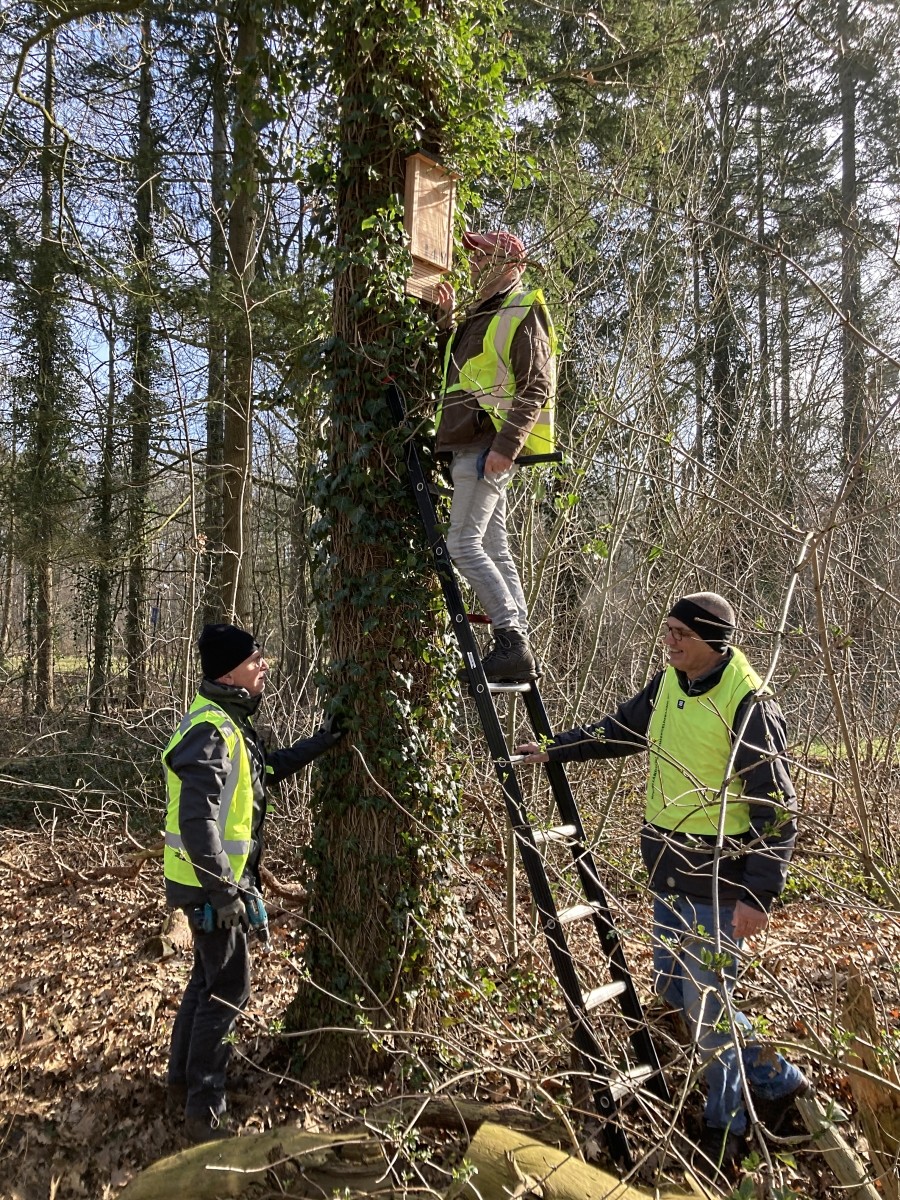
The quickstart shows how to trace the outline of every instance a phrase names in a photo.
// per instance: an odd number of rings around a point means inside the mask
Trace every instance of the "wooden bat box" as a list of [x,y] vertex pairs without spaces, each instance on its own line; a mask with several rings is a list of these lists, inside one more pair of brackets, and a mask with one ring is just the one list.
[[408,157],[406,168],[404,214],[406,231],[409,235],[413,266],[405,288],[408,293],[431,302],[436,300],[436,286],[452,268],[456,175],[420,152]]

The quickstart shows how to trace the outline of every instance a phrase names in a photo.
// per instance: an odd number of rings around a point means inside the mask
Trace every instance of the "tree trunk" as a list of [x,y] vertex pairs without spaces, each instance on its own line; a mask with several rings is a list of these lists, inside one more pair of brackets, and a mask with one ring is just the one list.
[[[406,114],[387,101],[397,87],[394,63],[385,62],[377,49],[385,20],[401,43],[421,36],[420,28],[401,5],[365,11],[340,4],[328,8],[322,35],[337,82],[337,241],[333,301],[333,336],[326,382],[330,403],[327,470],[317,501],[330,535],[325,569],[317,580],[319,611],[333,656],[327,686],[351,729],[344,742],[320,761],[314,779],[306,960],[310,974],[287,1013],[294,1030],[321,1030],[314,1039],[301,1039],[304,1075],[323,1080],[356,1068],[383,1065],[385,1049],[402,1046],[411,1034],[439,1031],[447,964],[455,953],[453,929],[447,919],[446,863],[459,802],[445,758],[450,734],[450,671],[440,627],[437,581],[405,477],[401,437],[385,404],[385,375],[393,376],[411,404],[421,406],[437,372],[433,354],[430,379],[413,308],[397,295],[405,265],[395,197],[404,195],[405,118],[428,111],[424,80],[403,79]],[[368,1022],[390,1032],[375,1038],[365,1030]]]
[[705,448],[704,426],[707,406],[706,399],[706,349],[705,320],[703,312],[701,292],[702,274],[702,251],[699,224],[693,223],[691,229],[692,300],[692,317],[694,334],[693,355],[694,417],[694,439],[692,448],[694,460],[686,481],[687,487],[696,482],[703,467]]
[[95,608],[93,624],[93,657],[88,691],[89,713],[88,737],[93,733],[96,716],[107,708],[112,647],[111,643],[113,623],[113,573],[115,526],[113,511],[117,387],[115,369],[115,318],[111,309],[109,328],[105,330],[108,341],[108,377],[107,398],[100,457],[95,516]]
[[[57,366],[52,325],[52,294],[55,283],[55,252],[53,222],[54,169],[53,116],[55,85],[55,40],[48,37],[45,58],[43,135],[41,161],[41,236],[33,275],[34,292],[42,317],[38,325],[38,393],[33,430],[34,450],[33,499],[37,503],[42,479],[49,479],[56,438],[54,423]],[[53,708],[55,700],[54,644],[54,579],[55,515],[50,505],[41,505],[36,525],[37,543],[33,548],[32,584],[34,652],[34,707],[36,713],[43,714]]]
[[[779,343],[780,408],[779,419],[782,456],[790,454],[793,437],[793,418],[791,400],[791,374],[792,364],[791,341],[791,312],[788,264],[783,252],[779,265],[779,320],[778,325]],[[788,473],[789,462],[787,457],[783,457],[783,470]]]
[[717,149],[717,169],[713,187],[710,276],[710,345],[713,434],[716,464],[721,468],[737,467],[738,405],[736,370],[736,325],[731,296],[731,261],[733,245],[730,224],[733,219],[731,168],[731,152],[733,135],[730,92],[723,84],[718,92]]
[[882,1013],[877,1012],[870,985],[861,976],[858,968],[853,967],[850,974],[843,1010],[844,1028],[854,1035],[848,1055],[851,1065],[863,1068],[860,1072],[850,1071],[849,1076],[869,1150],[869,1156],[879,1190],[889,1200],[900,1200],[900,1176],[897,1171],[900,1160],[900,1077],[892,1035]]
[[250,301],[256,263],[256,198],[258,187],[258,141],[256,111],[259,100],[259,60],[262,44],[258,7],[249,0],[236,0],[234,14],[237,36],[234,71],[236,76],[231,180],[233,197],[228,224],[228,264],[229,278],[223,460],[222,583],[226,618],[249,627],[252,620],[251,570],[253,557],[249,539],[249,516],[252,497],[251,482],[254,360]]
[[138,103],[138,135],[134,158],[136,191],[133,233],[135,264],[134,300],[132,306],[132,387],[127,400],[128,424],[130,442],[126,515],[127,589],[125,619],[125,644],[127,664],[127,701],[132,707],[143,708],[147,695],[149,648],[148,643],[148,592],[146,542],[146,516],[150,482],[150,444],[152,413],[152,379],[154,344],[152,280],[154,193],[158,164],[152,120],[153,89],[152,64],[152,22],[148,12],[144,14],[141,27],[141,60]]
[[770,367],[769,328],[769,282],[770,268],[767,250],[766,217],[766,146],[762,103],[756,105],[754,129],[756,164],[755,202],[756,206],[756,251],[758,347],[758,367],[760,430],[764,437],[766,454],[772,454],[772,437],[775,427]]
[[[860,458],[867,435],[865,403],[865,365],[864,348],[859,333],[862,328],[862,313],[860,271],[860,239],[856,153],[856,109],[857,105],[855,67],[851,49],[847,0],[839,0],[839,53],[838,66],[841,124],[841,192],[840,215],[841,237],[841,309],[843,321],[841,335],[843,440],[844,462],[858,473],[861,481],[864,463]],[[858,486],[856,490],[860,494],[864,489]],[[861,494],[858,503],[865,502]]]
[[203,558],[204,595],[203,614],[205,622],[221,621],[224,614],[222,583],[223,529],[223,454],[224,440],[226,329],[222,310],[227,261],[226,214],[228,96],[226,86],[226,53],[228,37],[224,12],[220,10],[216,15],[214,55],[211,95],[212,121],[211,193],[209,262],[208,371],[206,418],[206,450],[204,488],[204,524],[205,542]]

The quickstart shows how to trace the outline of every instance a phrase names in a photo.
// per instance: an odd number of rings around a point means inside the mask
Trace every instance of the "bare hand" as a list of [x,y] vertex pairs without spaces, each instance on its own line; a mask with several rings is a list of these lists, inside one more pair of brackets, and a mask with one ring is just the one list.
[[733,921],[733,935],[735,940],[742,940],[763,931],[768,926],[769,920],[768,913],[739,900],[735,905]]
[[485,462],[484,471],[485,476],[500,474],[509,470],[513,465],[513,460],[493,450],[489,451]]
[[534,741],[515,746],[515,754],[524,756],[522,762],[529,763],[544,763],[549,761],[549,755],[546,751],[542,751]]
[[455,289],[448,281],[443,281],[437,284],[435,291],[435,302],[440,311],[438,322],[439,327],[443,329],[449,328],[452,322],[455,306]]

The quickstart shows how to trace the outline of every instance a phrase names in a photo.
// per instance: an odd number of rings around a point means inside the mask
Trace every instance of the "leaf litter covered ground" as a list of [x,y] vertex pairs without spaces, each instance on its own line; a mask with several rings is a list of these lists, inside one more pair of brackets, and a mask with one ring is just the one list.
[[[184,1147],[177,1116],[167,1112],[164,1075],[169,1033],[190,964],[186,945],[161,958],[159,932],[166,917],[159,860],[150,860],[128,878],[130,845],[83,834],[0,830],[0,909],[4,916],[4,966],[0,999],[3,1039],[0,1055],[0,1197],[4,1200],[109,1200],[143,1167]],[[848,971],[854,965],[871,985],[888,1034],[900,1039],[899,938],[896,918],[844,896],[828,906],[801,897],[781,909],[744,988],[750,1011],[765,1012],[767,1034],[792,1048],[791,1056],[814,1075],[818,1089],[854,1113],[848,1079],[840,1060],[847,1048],[841,1030],[840,1005]],[[454,1029],[457,1044],[470,1042],[460,1094],[484,1101],[529,1103],[535,1094],[567,1105],[560,997],[547,984],[539,950],[526,949],[511,969],[502,943],[502,861],[482,853],[459,876],[458,893],[478,946],[477,992],[494,1003],[469,1025],[464,1011]],[[254,997],[240,1027],[239,1055],[230,1075],[231,1110],[247,1133],[291,1122],[313,1130],[339,1128],[369,1104],[410,1088],[409,1072],[313,1093],[285,1076],[288,1057],[277,1029],[295,989],[302,938],[302,915],[288,908],[275,913],[273,930],[277,953],[256,957]],[[648,993],[650,952],[645,930],[646,906],[635,889],[617,901],[617,919],[626,935],[628,957],[644,994]],[[783,1182],[808,1196],[838,1197],[834,1178],[807,1141],[789,1147],[797,1166],[782,1166]],[[663,1021],[655,1028],[675,1086],[685,1091],[685,1122],[697,1121],[700,1094],[689,1086],[691,1063]],[[656,1162],[658,1132],[637,1114],[632,1134],[637,1150]],[[432,1147],[435,1157],[452,1166],[466,1147],[462,1133],[453,1144]],[[843,1131],[864,1154],[866,1149],[852,1120]],[[530,915],[523,905],[518,923],[526,941]],[[583,936],[582,956],[597,959],[589,939]],[[588,1126],[587,1150],[596,1148]]]

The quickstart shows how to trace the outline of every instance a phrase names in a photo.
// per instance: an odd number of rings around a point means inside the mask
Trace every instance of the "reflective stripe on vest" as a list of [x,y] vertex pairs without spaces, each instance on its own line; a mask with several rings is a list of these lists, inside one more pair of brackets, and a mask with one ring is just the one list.
[[[667,667],[654,703],[648,733],[650,762],[645,816],[647,821],[666,830],[708,836],[717,834],[720,800],[726,766],[731,753],[734,716],[742,699],[759,688],[761,681],[741,651],[732,647],[731,656],[719,682],[705,694],[691,697],[682,692],[674,668]],[[731,836],[746,833],[750,826],[748,803],[742,799],[743,783],[737,776],[729,780],[724,832]]]
[[548,328],[551,350],[551,387],[535,423],[519,453],[524,456],[552,454],[555,450],[554,405],[556,386],[556,334],[541,289],[510,293],[492,319],[485,332],[481,352],[461,363],[458,381],[448,387],[446,381],[451,360],[454,338],[450,339],[445,354],[442,395],[435,420],[436,430],[440,424],[444,397],[464,392],[473,396],[489,416],[496,430],[501,429],[513,404],[516,393],[516,383],[510,363],[512,341],[519,327],[534,305],[542,309]]
[[184,848],[179,823],[181,780],[168,766],[168,756],[192,727],[205,722],[216,727],[224,739],[231,768],[221,791],[216,821],[223,848],[228,857],[234,881],[240,881],[250,851],[253,810],[253,784],[249,757],[242,733],[225,711],[219,706],[198,695],[181,721],[178,728],[162,754],[166,777],[168,796],[164,854],[164,873],[167,879],[190,886],[203,886]]

